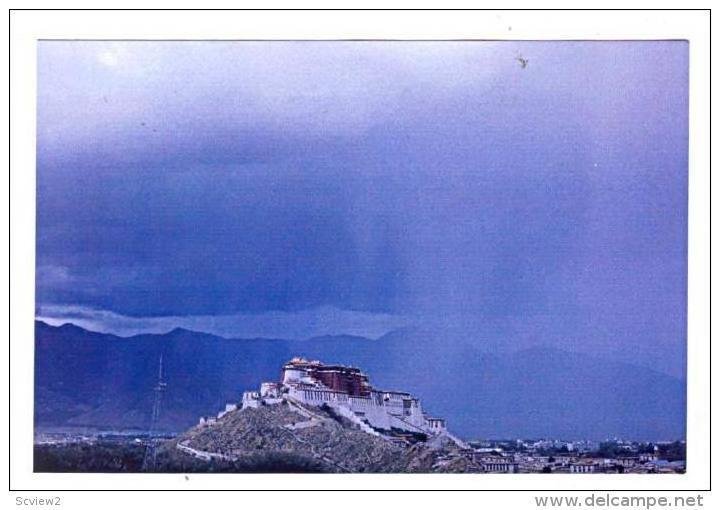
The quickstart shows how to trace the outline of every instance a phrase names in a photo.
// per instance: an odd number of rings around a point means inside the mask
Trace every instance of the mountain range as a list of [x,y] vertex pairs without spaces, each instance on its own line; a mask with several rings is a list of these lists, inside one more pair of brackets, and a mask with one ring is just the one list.
[[228,402],[238,402],[244,390],[257,389],[261,381],[278,380],[281,365],[295,355],[361,367],[369,376],[372,385],[379,388],[408,391],[421,398],[426,411],[447,418],[449,430],[464,438],[525,438],[602,439],[613,437],[653,441],[685,439],[686,381],[631,363],[540,347],[499,355],[467,345],[461,347],[444,345],[432,331],[410,328],[393,331],[378,339],[349,336],[328,336],[302,340],[266,339],[229,339],[179,328],[164,334],[143,334],[128,338],[88,331],[71,324],[55,327],[37,320],[35,328],[35,424],[43,427],[78,426],[119,429],[148,429],[161,354],[166,388],[163,398],[158,428],[168,431],[182,431],[195,424],[200,416],[217,413]]

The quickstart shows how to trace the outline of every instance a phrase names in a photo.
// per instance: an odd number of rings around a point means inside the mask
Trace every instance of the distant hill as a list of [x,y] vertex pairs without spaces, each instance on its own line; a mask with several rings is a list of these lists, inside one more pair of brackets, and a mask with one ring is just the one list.
[[119,428],[144,428],[148,426],[160,353],[163,353],[167,390],[164,396],[160,425],[163,430],[181,431],[195,424],[199,416],[216,413],[228,402],[238,401],[243,390],[256,389],[261,381],[278,379],[281,364],[296,355],[362,367],[376,387],[407,390],[419,396],[430,413],[448,418],[450,430],[464,438],[501,437],[542,437],[602,439],[613,436],[649,440],[685,438],[685,381],[638,366],[540,347],[500,357],[469,347],[448,349],[431,332],[411,329],[397,330],[375,340],[351,336],[320,337],[303,341],[274,339],[230,339],[179,329],[160,335],[149,334],[126,338],[92,332],[70,325],[55,327],[36,322],[36,424],[45,426],[76,425]]

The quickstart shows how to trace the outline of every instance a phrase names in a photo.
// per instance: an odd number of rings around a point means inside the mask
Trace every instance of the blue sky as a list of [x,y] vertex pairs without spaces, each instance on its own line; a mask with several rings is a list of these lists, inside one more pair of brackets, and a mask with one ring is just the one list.
[[125,333],[185,326],[231,336],[302,336],[348,332],[376,337],[393,328],[417,323],[438,332],[438,342],[479,342],[496,351],[540,344],[620,358],[633,358],[677,376],[684,374],[687,210],[687,43],[679,42],[42,42],[38,50],[38,170],[37,315],[54,322],[91,320],[95,329]]

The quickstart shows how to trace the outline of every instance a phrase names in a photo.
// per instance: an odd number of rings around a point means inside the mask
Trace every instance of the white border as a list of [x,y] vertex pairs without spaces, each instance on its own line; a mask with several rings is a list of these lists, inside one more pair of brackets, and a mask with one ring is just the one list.
[[[12,373],[11,444],[11,488],[16,489],[309,489],[398,489],[650,489],[707,489],[709,485],[709,303],[709,131],[709,24],[707,12],[629,12],[476,11],[308,12],[268,11],[216,12],[96,12],[15,11],[12,15],[11,108],[12,157],[11,162],[11,318]],[[688,473],[684,475],[417,475],[197,475],[186,478],[182,475],[146,475],[32,474],[32,390],[34,294],[35,102],[36,40],[41,38],[156,39],[422,39],[688,39],[690,43],[690,153],[689,268]]]

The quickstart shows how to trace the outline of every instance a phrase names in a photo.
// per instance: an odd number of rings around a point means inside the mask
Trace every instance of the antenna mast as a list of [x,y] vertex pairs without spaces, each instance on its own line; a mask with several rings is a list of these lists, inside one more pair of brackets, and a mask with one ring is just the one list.
[[163,379],[163,354],[161,353],[159,358],[158,375],[157,383],[153,389],[154,393],[154,399],[150,422],[150,426],[148,432],[148,440],[143,461],[143,471],[152,471],[155,469],[157,450],[157,445],[155,437],[156,430],[160,414],[162,401],[162,397],[167,385]]

